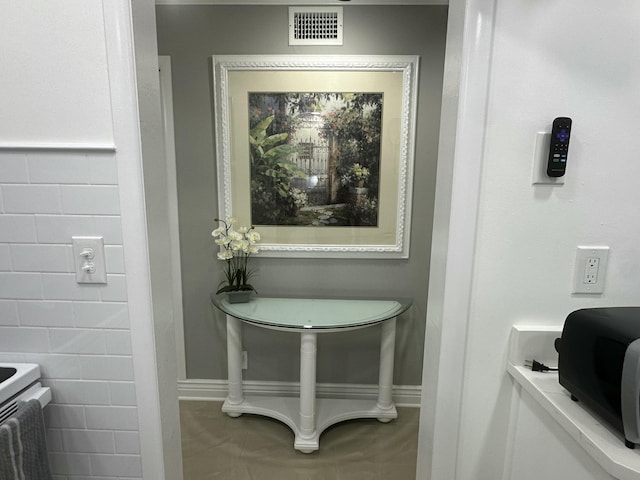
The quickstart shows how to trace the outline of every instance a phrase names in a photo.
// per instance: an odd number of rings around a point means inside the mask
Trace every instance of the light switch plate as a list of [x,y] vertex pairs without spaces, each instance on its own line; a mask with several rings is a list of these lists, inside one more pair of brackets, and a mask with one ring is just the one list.
[[103,284],[107,283],[105,255],[103,237],[94,236],[78,237],[72,237],[74,261],[76,273],[76,283],[82,283]]
[[532,171],[532,185],[564,185],[564,177],[549,177],[546,173],[550,143],[551,134],[544,132],[537,132],[535,140],[535,146]]

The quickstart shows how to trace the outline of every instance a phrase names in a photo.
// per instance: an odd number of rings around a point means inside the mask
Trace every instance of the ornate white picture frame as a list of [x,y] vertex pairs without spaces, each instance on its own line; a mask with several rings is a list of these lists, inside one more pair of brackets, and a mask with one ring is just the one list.
[[215,127],[219,218],[237,217],[240,224],[254,224],[261,234],[261,256],[347,258],[409,258],[409,249],[419,57],[414,56],[341,56],[289,55],[243,56],[214,56],[212,60],[215,107]]

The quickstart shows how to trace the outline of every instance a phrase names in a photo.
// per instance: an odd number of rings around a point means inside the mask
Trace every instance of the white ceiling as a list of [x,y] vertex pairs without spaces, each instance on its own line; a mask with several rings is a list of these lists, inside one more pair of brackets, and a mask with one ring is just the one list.
[[449,0],[155,0],[157,5],[296,5],[300,6],[305,5],[335,5],[339,4],[344,5],[449,5]]

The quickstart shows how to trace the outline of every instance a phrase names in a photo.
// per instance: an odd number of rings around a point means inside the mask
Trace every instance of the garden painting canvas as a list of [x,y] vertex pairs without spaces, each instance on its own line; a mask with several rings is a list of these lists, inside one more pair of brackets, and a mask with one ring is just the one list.
[[217,169],[218,218],[235,217],[241,224],[258,226],[261,234],[261,255],[275,257],[370,258],[408,258],[409,250],[417,96],[417,76],[419,60],[417,56],[341,55],[222,55],[212,57],[215,115],[215,158]]
[[248,92],[248,110],[250,169],[250,197],[251,223],[255,225],[321,227],[377,227],[379,216],[380,167],[383,107],[383,93],[369,92],[315,92]]

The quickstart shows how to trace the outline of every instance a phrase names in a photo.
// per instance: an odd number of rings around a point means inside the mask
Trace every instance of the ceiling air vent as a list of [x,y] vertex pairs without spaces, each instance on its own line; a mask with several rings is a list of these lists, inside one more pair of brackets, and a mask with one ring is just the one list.
[[289,45],[343,45],[343,14],[342,7],[289,7]]

